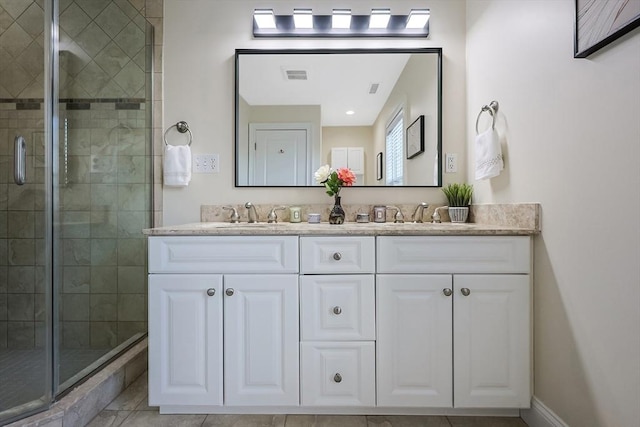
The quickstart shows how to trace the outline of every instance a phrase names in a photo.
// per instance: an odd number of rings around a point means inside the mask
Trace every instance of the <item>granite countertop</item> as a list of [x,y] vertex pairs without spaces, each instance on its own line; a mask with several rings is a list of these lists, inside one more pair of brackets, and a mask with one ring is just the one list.
[[[154,236],[173,236],[216,235],[230,236],[263,235],[326,235],[330,236],[351,235],[386,236],[457,235],[463,236],[502,235],[535,235],[541,233],[540,220],[540,204],[531,203],[520,204],[496,204],[474,205],[470,207],[470,223],[450,223],[447,211],[442,211],[443,223],[413,223],[408,221],[404,223],[387,222],[383,223],[355,223],[356,212],[371,212],[372,205],[344,205],[347,212],[347,222],[340,225],[332,225],[327,222],[329,208],[323,205],[312,205],[302,206],[303,213],[314,212],[321,212],[323,221],[319,224],[299,223],[289,223],[287,211],[283,212],[282,220],[274,224],[263,222],[249,224],[244,217],[240,223],[234,224],[225,221],[229,214],[219,206],[203,205],[201,211],[201,222],[181,225],[160,227],[142,230],[145,235]],[[257,206],[259,218],[265,218],[269,205]],[[430,206],[423,218],[430,218],[435,206]],[[412,205],[398,205],[405,212],[411,212]],[[236,207],[241,210],[241,206]]]
[[407,222],[398,224],[392,222],[380,223],[361,223],[349,222],[339,225],[324,223],[317,224],[280,222],[275,224],[261,223],[250,224],[245,222],[236,224],[221,222],[202,222],[181,225],[161,227],[143,230],[144,234],[151,236],[187,236],[220,235],[226,236],[235,235],[240,236],[253,235],[328,235],[332,236],[349,235],[388,236],[406,235],[410,236],[435,235],[439,236],[444,235],[474,236],[491,235],[530,235],[539,234],[539,229],[469,223],[411,223]]

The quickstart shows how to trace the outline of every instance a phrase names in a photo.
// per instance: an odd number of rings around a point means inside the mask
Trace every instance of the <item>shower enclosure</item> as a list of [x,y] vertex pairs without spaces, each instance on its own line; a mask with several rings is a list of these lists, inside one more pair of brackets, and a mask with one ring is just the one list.
[[146,242],[140,230],[151,225],[153,176],[151,133],[152,53],[153,29],[141,12],[144,2],[125,0],[0,0],[0,425],[48,407],[53,400],[146,334]]

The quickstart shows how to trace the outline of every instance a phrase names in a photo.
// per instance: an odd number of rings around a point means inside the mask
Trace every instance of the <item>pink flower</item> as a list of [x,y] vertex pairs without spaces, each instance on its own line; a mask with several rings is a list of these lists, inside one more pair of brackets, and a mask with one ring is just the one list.
[[351,186],[356,182],[356,178],[354,173],[348,168],[341,168],[337,170],[338,178],[342,182],[344,186]]

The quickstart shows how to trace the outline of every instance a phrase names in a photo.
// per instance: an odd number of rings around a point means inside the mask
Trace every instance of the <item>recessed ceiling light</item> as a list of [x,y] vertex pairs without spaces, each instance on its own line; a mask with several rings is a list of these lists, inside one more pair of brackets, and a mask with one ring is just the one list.
[[390,9],[372,9],[369,24],[369,28],[374,29],[386,29],[388,25],[390,18],[391,14],[390,13]]
[[313,22],[312,9],[294,9],[294,13],[293,15],[295,28],[300,29],[313,29]]
[[356,112],[352,110],[348,110],[347,112],[346,110],[346,115],[354,115],[355,113]]
[[269,9],[255,9],[254,12],[254,18],[257,26],[261,29],[275,29],[276,27],[275,18],[273,12],[273,10]]
[[424,28],[429,19],[430,13],[429,9],[412,9],[409,16],[406,26],[407,29],[419,29]]
[[332,17],[332,28],[337,29],[349,29],[351,21],[351,9],[334,9]]

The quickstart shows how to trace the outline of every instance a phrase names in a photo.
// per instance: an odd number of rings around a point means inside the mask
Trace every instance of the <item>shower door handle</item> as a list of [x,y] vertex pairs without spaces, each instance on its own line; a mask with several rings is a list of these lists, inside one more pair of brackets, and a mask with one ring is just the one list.
[[26,180],[26,143],[24,137],[19,135],[14,138],[14,180],[17,185],[21,185],[25,184]]

